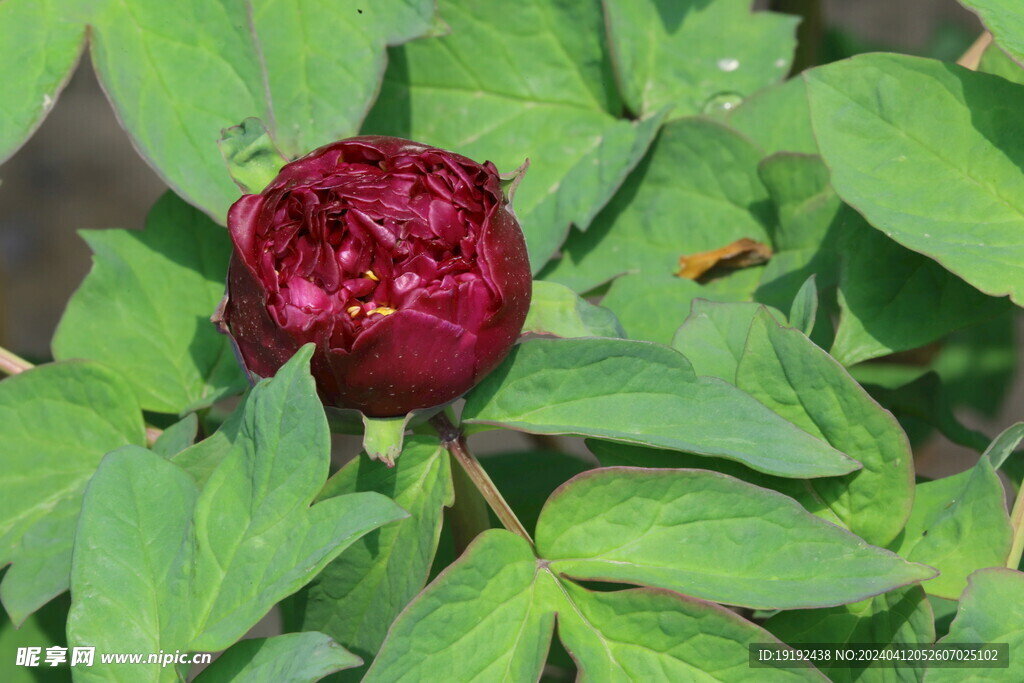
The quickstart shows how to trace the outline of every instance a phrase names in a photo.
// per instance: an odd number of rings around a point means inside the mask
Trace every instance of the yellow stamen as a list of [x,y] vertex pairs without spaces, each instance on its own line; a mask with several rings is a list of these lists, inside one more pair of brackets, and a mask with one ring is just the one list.
[[365,276],[375,282],[379,282],[379,278],[378,277],[372,270],[368,270],[367,272],[366,270]]
[[357,317],[362,310],[360,306],[354,305],[346,309],[349,315],[353,318]]
[[384,316],[392,314],[396,312],[396,309],[384,306],[380,306],[367,312],[367,316],[375,314],[385,315]]

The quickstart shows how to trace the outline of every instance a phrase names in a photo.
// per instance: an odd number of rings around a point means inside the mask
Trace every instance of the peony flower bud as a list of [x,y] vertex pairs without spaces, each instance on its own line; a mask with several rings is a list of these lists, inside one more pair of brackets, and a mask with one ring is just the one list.
[[244,195],[229,209],[228,226],[235,249],[229,268],[227,293],[220,315],[248,372],[261,378],[273,375],[304,343],[317,345],[310,366],[325,405],[358,410],[370,417],[392,417],[450,402],[467,391],[500,363],[519,335],[531,300],[531,273],[523,234],[504,195],[496,169],[490,162],[479,164],[462,156],[399,138],[366,135],[329,144],[285,166],[261,194]]

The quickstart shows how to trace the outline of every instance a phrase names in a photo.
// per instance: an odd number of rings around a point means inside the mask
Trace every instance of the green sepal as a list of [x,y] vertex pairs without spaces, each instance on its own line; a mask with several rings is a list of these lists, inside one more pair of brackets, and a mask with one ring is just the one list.
[[388,418],[376,418],[363,415],[362,418],[365,429],[363,443],[364,450],[371,459],[382,461],[389,467],[394,467],[395,461],[401,454],[405,432],[413,412],[404,416]]
[[245,194],[259,194],[277,175],[282,167],[288,160],[279,150],[265,125],[258,117],[248,117],[240,124],[222,130],[218,144],[232,179]]

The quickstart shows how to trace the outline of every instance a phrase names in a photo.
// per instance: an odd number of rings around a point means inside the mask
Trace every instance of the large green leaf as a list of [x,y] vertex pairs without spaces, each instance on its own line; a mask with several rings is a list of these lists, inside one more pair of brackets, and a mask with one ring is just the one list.
[[651,470],[615,467],[585,472],[562,486],[546,505],[537,526],[537,549],[554,570],[576,579],[631,583],[665,588],[708,600],[758,608],[822,607],[852,602],[934,577],[934,568],[907,562],[888,551],[868,545],[848,531],[810,515],[792,499],[716,472],[696,470]]
[[924,585],[928,594],[955,600],[964,589],[968,576],[977,569],[1004,565],[1010,549],[1012,530],[1006,508],[1004,489],[988,457],[983,457],[972,469],[952,476],[918,484],[912,510],[903,533],[892,546],[901,556],[913,561],[926,563],[940,570],[940,576]]
[[0,382],[0,451],[5,459],[0,481],[0,564],[15,563],[5,574],[0,592],[5,607],[15,624],[20,624],[26,616],[68,587],[72,543],[83,490],[106,452],[128,444],[143,445],[145,438],[141,411],[125,379],[98,364],[84,361],[69,361],[39,366]]
[[[552,578],[554,602],[558,609],[558,635],[578,664],[582,680],[623,681],[750,681],[749,645],[779,642],[769,634],[721,606],[663,590],[646,588],[608,592],[595,592]],[[827,680],[814,669],[794,668],[758,672],[760,681]]]
[[[437,547],[442,521],[442,507],[452,505],[453,495],[448,455],[435,438],[412,437],[406,440],[402,454],[393,468],[363,456],[357,457],[333,476],[318,497],[322,500],[354,492],[375,491],[389,497],[410,513],[410,518],[392,523],[361,538],[325,568],[315,580],[295,598],[302,615],[297,625],[304,630],[322,631],[361,656],[368,666],[383,641],[391,622],[412,598],[423,588]],[[357,679],[366,669],[348,672],[343,677]]]
[[[736,371],[744,351],[752,322],[762,310],[768,310],[764,305],[749,302],[719,303],[696,300],[689,316],[676,332],[671,345],[683,354],[692,364],[695,372],[699,375],[719,378],[731,384],[736,385]],[[784,320],[784,316],[775,310],[776,319]]]
[[[783,611],[768,619],[764,624],[765,628],[787,644],[798,646],[807,643],[827,643],[838,648],[851,644],[873,643],[880,647],[889,645],[900,646],[930,645],[935,639],[935,629],[932,609],[920,585],[895,590],[861,602],[824,609]],[[894,668],[883,662],[874,662],[866,668],[830,667],[830,662],[818,661],[817,665],[836,683],[881,683],[922,680],[924,673],[924,663],[905,662],[905,666]]]
[[433,0],[394,0],[385,3],[344,0],[324,3],[313,0],[253,0],[252,19],[259,41],[276,124],[275,141],[288,156],[300,156],[316,147],[354,135],[377,94],[386,66],[385,46],[398,44],[424,34],[431,28],[435,8]]
[[1024,659],[1018,656],[1024,644],[1024,573],[1010,569],[995,568],[978,570],[969,577],[967,587],[962,595],[957,615],[950,627],[949,634],[939,642],[946,644],[971,643],[1008,643],[1009,666],[1005,668],[986,668],[976,672],[953,668],[929,668],[927,678],[928,683],[952,683],[993,681],[1011,683],[1024,679]]
[[756,608],[823,607],[852,602],[935,576],[933,569],[904,560],[806,512],[790,498],[718,473],[696,470],[649,470],[634,468],[606,468],[583,473],[557,490],[543,510],[535,533],[538,551],[554,572],[581,579],[636,583],[673,590],[704,599]]
[[976,12],[1001,46],[1020,63],[1024,65],[1024,11],[1019,4],[1010,0],[962,0],[962,4]]
[[69,78],[85,42],[85,25],[66,20],[60,0],[7,0],[0,3],[0,80],[4,85],[4,103],[0,110],[0,163],[9,158],[35,130],[50,111],[60,91]]
[[802,78],[793,78],[784,83],[763,89],[744,101],[729,114],[728,123],[755,142],[768,154],[785,151],[817,155],[818,149],[812,130],[805,86]]
[[254,638],[240,641],[221,654],[213,664],[202,671],[194,680],[198,683],[282,683],[314,683],[330,673],[360,665],[360,659],[337,644],[326,635],[315,632],[287,633],[269,638]]
[[829,478],[811,481],[810,485],[849,529],[875,545],[887,545],[900,532],[909,515],[914,495],[914,467],[909,442],[895,418],[885,410],[850,376],[845,369],[798,330],[782,327],[765,310],[754,318],[743,356],[738,364],[736,384],[786,419],[861,463],[863,468],[843,478]]
[[839,526],[844,526],[842,522],[811,485],[812,480],[777,477],[752,470],[738,462],[717,458],[710,458],[683,453],[591,439],[586,439],[587,448],[598,458],[602,466],[678,469],[682,468],[703,469],[725,474],[760,487],[775,490],[794,499],[810,512]]
[[[182,650],[215,651],[226,648],[253,626],[274,604],[304,585],[356,538],[406,514],[390,500],[374,492],[340,496],[309,507],[327,474],[329,459],[328,428],[307,367],[313,346],[306,346],[271,379],[262,381],[250,394],[234,447],[213,472],[200,493],[191,477],[171,461],[132,445],[106,456],[86,492],[76,538],[71,583],[73,602],[68,631],[71,645],[92,645],[102,652],[149,652]],[[174,680],[172,669],[94,665],[84,676],[94,680]]]
[[873,225],[894,240],[935,260],[982,291],[995,296],[1009,295],[1018,305],[1024,302],[1024,135],[1019,113],[1024,107],[1024,89],[1001,78],[934,61],[899,55],[873,54],[814,69],[806,74],[815,132],[837,192]]
[[529,312],[523,328],[523,333],[533,333],[563,337],[586,337],[597,336],[621,338],[625,336],[624,330],[613,312],[604,307],[592,304],[565,286],[550,282],[534,281]]
[[[68,620],[68,637],[70,646],[93,646],[100,652],[153,652],[186,648],[191,638],[192,614],[189,597],[189,573],[194,554],[190,532],[192,513],[198,493],[193,481],[184,472],[166,460],[142,448],[126,446],[105,457],[86,491],[77,532],[71,576],[72,605]],[[156,665],[128,667],[96,660],[93,667],[77,669],[75,677],[77,681],[177,681],[174,669]]]
[[500,4],[470,0],[442,0],[439,10],[452,31],[443,37],[418,41],[390,51],[390,61],[381,93],[364,126],[365,132],[399,135],[460,152],[472,158],[492,160],[502,172],[511,172],[528,157],[533,165],[515,194],[515,208],[525,231],[534,270],[541,268],[562,242],[571,223],[584,230],[644,154],[662,119],[658,114],[636,123],[616,118],[621,109],[603,40],[603,20],[598,2],[551,2],[535,0],[517,1],[514,12]]
[[437,577],[402,613],[389,631],[387,639],[364,680],[368,683],[385,682],[448,680],[465,682],[538,680],[544,663],[554,623],[554,613],[537,602],[537,578],[540,568],[529,544],[522,539],[502,530],[489,530],[478,536],[462,556]]
[[221,222],[240,192],[226,173],[216,143],[220,130],[237,124],[247,117],[259,117],[277,134],[287,154],[298,155],[326,142],[354,134],[375,93],[384,64],[383,46],[418,36],[428,29],[433,9],[430,0],[405,0],[385,8],[351,0],[327,4],[296,0],[259,0],[255,2],[185,0],[171,4],[156,2],[96,2],[84,18],[90,25],[93,63],[118,116],[141,153],[176,192]]
[[621,322],[629,338],[669,344],[680,325],[691,315],[691,309],[703,300],[720,301],[732,301],[748,298],[753,289],[733,288],[743,277],[727,277],[702,285],[690,280],[666,273],[638,273],[617,278],[602,301],[602,305],[614,311]]
[[586,232],[572,231],[560,258],[543,271],[540,276],[584,292],[623,273],[666,274],[677,271],[679,257],[722,247],[742,237],[768,243],[767,225],[771,224],[767,193],[756,172],[763,153],[747,139],[723,125],[704,118],[688,118],[664,126],[652,150]]
[[840,475],[859,468],[856,462],[780,418],[746,394],[715,378],[698,378],[686,358],[672,349],[652,343],[605,339],[533,340],[518,345],[504,363],[469,394],[462,417],[467,422],[499,425],[533,433],[584,435],[661,447],[738,460],[759,471],[782,476],[807,477]]
[[[1006,300],[986,296],[930,259],[903,247],[871,227],[853,211],[848,211],[841,240],[842,266],[839,284],[839,323],[831,353],[838,360],[846,365],[925,345],[953,331],[995,317],[1013,306]],[[920,315],[920,311],[929,311],[929,315]]]
[[999,47],[998,43],[992,42],[984,52],[978,66],[978,70],[987,73],[995,74],[1015,83],[1024,84],[1024,67],[1016,62],[1003,50]]
[[751,13],[751,0],[719,0],[710,3],[700,0],[655,0],[651,2],[637,2],[633,0],[604,0],[616,75],[627,104],[634,113],[647,114],[671,104],[675,117],[707,112],[721,100],[721,106],[735,106],[747,95],[784,78],[792,62],[795,45],[796,17],[761,12]]
[[222,296],[231,246],[226,233],[201,214],[169,192],[152,208],[145,231],[115,230],[89,231],[82,234],[94,252],[94,267],[70,301],[54,337],[53,348],[56,358],[87,358],[100,361],[119,370],[128,378],[144,409],[175,414],[210,403],[227,394],[241,391],[246,382],[225,335],[220,335],[209,319]]
[[328,474],[330,445],[329,430],[308,365],[314,346],[306,345],[270,380],[263,380],[249,395],[234,447],[208,479],[196,503],[193,525],[197,550],[193,569],[192,604],[195,628],[193,648],[216,652],[237,640],[277,602],[299,589],[355,540],[382,525],[408,515],[380,493],[364,492],[334,497],[309,507]]

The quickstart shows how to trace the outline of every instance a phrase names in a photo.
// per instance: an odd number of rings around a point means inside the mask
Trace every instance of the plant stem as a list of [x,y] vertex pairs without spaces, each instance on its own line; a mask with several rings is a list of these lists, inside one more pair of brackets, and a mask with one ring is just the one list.
[[10,375],[15,375],[34,367],[34,365],[6,349],[0,347],[0,371]]
[[[0,346],[0,371],[12,376],[31,369],[35,367],[33,364],[23,359],[15,354]],[[160,429],[147,425],[145,427],[146,446],[152,446],[162,433]]]
[[443,445],[458,462],[463,470],[486,501],[506,529],[520,536],[532,544],[532,539],[474,455],[468,450],[463,432],[453,424],[446,414],[442,412],[431,418],[431,422],[437,430]]
[[957,64],[964,67],[972,70],[976,70],[985,51],[992,42],[992,35],[988,31],[984,31],[957,61]]
[[797,28],[797,46],[789,76],[795,76],[803,71],[819,64],[821,48],[823,43],[825,30],[824,12],[822,6],[821,0],[773,0],[768,4],[771,11],[799,16],[801,21]]
[[1012,540],[1011,549],[1006,564],[1008,568],[1016,570],[1019,567],[1024,549],[1024,483],[1018,490],[1010,517],[1012,532]]
[[451,528],[456,556],[460,556],[476,536],[491,527],[491,523],[486,502],[461,463],[457,466],[452,467],[451,471],[455,502],[454,506],[445,510],[445,517]]

